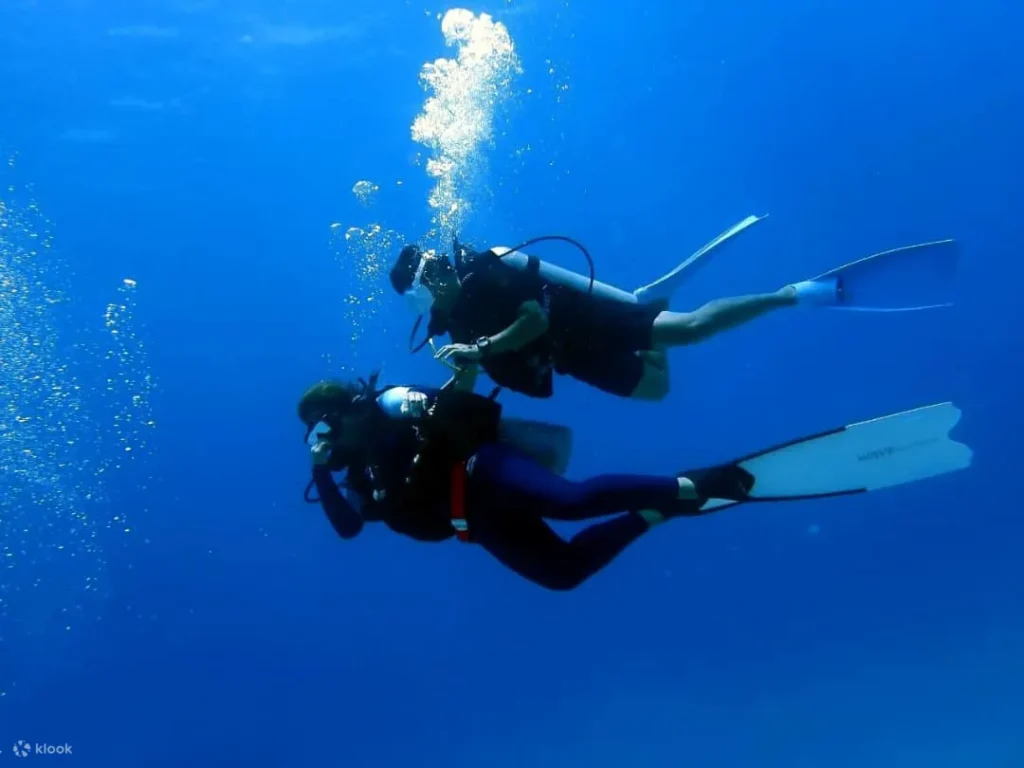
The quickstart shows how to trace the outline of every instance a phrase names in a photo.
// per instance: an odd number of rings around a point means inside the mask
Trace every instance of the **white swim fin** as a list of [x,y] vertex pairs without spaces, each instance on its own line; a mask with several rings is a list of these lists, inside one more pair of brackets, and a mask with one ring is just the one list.
[[829,308],[875,312],[902,312],[949,307],[954,304],[957,291],[957,273],[960,250],[958,243],[951,238],[892,249],[843,265],[812,279],[796,284],[797,294],[805,303]]
[[[962,413],[952,402],[946,402],[852,424],[812,436],[796,440],[747,456],[732,463],[750,473],[755,478],[747,501],[780,501],[810,499],[864,493],[914,482],[968,468],[972,464],[973,452],[969,447],[950,438],[949,433],[960,420]],[[736,500],[710,499],[701,509],[708,511],[740,503]]]
[[678,288],[695,275],[699,268],[709,263],[713,254],[720,253],[723,245],[768,216],[757,216],[751,215],[729,228],[690,256],[670,272],[651,283],[636,289],[633,293],[641,304],[669,300]]

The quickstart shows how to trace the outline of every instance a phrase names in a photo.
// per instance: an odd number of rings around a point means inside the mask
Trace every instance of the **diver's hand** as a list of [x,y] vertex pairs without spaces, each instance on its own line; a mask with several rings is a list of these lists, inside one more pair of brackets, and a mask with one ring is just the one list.
[[330,444],[326,441],[320,441],[311,448],[311,457],[313,466],[325,466],[329,461],[331,450]]
[[443,347],[437,351],[434,357],[438,360],[444,362],[451,362],[457,364],[466,364],[479,362],[483,356],[482,352],[478,346],[474,344],[451,344]]

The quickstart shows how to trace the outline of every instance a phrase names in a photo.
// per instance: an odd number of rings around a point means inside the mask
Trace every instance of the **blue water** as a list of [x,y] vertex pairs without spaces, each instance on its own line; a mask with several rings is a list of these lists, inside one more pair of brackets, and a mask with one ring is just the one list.
[[[353,542],[338,541],[319,511],[300,502],[309,467],[294,404],[312,380],[384,367],[388,381],[441,381],[443,369],[404,353],[409,319],[397,297],[365,272],[394,251],[355,258],[339,232],[376,223],[411,240],[430,229],[429,180],[409,131],[427,96],[416,79],[423,63],[447,55],[436,7],[390,0],[341,2],[6,0],[0,8],[0,141],[6,214],[30,223],[7,230],[6,250],[52,237],[52,249],[4,269],[27,278],[19,294],[4,282],[0,371],[5,396],[19,401],[0,418],[0,763],[17,764],[15,741],[72,746],[72,755],[28,758],[87,766],[660,766],[844,768],[1018,766],[1024,763],[1024,585],[1019,383],[1024,372],[1019,300],[1024,111],[1019,2],[594,3],[535,0],[473,4],[507,26],[522,66],[500,108],[462,233],[477,244],[507,243],[550,231],[574,235],[592,248],[600,279],[634,288],[749,213],[772,216],[686,288],[687,307],[724,294],[768,290],[884,248],[952,236],[962,241],[961,299],[953,310],[894,316],[782,312],[673,357],[674,393],[662,404],[625,403],[562,379],[552,402],[503,397],[512,414],[567,423],[577,432],[572,477],[608,470],[671,472],[844,423],[949,399],[965,411],[956,435],[976,450],[970,471],[862,498],[755,508],[660,526],[578,591],[551,594],[520,579],[471,546],[419,544],[372,526]],[[359,179],[381,187],[368,207],[350,191]],[[578,269],[577,253],[551,245],[544,255]],[[52,283],[61,301],[37,301]]]

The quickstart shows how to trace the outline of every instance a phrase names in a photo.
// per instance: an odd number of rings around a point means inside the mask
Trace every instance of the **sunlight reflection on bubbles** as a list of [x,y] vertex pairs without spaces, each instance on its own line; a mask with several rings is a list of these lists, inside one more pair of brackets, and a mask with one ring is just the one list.
[[352,189],[353,193],[359,202],[365,206],[371,205],[376,195],[379,190],[379,186],[370,181],[362,180],[355,183]]
[[[66,266],[53,250],[52,227],[27,190],[10,183],[6,168],[0,200],[0,644],[72,630],[84,619],[97,620],[102,610],[105,574],[103,547],[108,530],[120,536],[130,532],[123,509],[114,510],[110,501],[114,471],[148,452],[150,378],[146,372],[144,351],[133,327],[133,299],[121,294],[108,312],[106,329],[96,322],[91,327],[72,315]],[[0,678],[0,696],[8,681]],[[127,282],[120,291],[131,291]]]
[[427,237],[448,244],[462,229],[470,209],[469,199],[477,180],[486,169],[486,162],[479,149],[493,141],[495,115],[498,107],[510,97],[512,79],[522,71],[507,28],[487,14],[476,16],[466,9],[451,9],[443,15],[441,25],[446,44],[457,48],[455,59],[439,59],[423,66],[420,75],[421,85],[431,93],[411,128],[413,140],[428,147],[432,153],[426,164],[427,175],[436,181],[427,201],[432,211],[432,228]]
[[345,228],[338,222],[331,226],[331,249],[343,272],[342,283],[349,288],[342,300],[343,314],[349,341],[354,344],[368,332],[381,332],[376,323],[388,285],[387,274],[397,251],[403,243],[402,235],[394,230],[386,229],[379,224]]
[[[428,148],[430,156],[415,159],[434,183],[428,197],[432,223],[421,243],[445,251],[464,224],[472,195],[480,190],[477,180],[487,168],[482,149],[493,140],[497,108],[511,98],[511,80],[522,71],[507,28],[487,14],[475,15],[466,9],[452,9],[439,18],[446,45],[456,47],[456,57],[425,63],[420,73],[420,83],[430,94],[411,127],[412,139]],[[388,327],[381,318],[381,307],[389,288],[387,273],[401,247],[408,241],[399,233],[377,223],[358,226],[336,223],[331,225],[331,249],[343,272],[342,283],[348,290],[342,302],[348,343],[344,346],[346,359],[359,357],[361,346],[357,342],[364,337],[387,335]],[[380,186],[370,180],[357,181],[351,190],[360,204],[367,206],[374,202]],[[368,362],[379,365],[382,346],[375,342],[372,353],[379,358]]]
[[156,425],[151,408],[151,399],[154,386],[152,376],[147,367],[141,364],[145,358],[145,346],[137,330],[135,317],[137,312],[137,282],[127,277],[119,288],[117,299],[108,305],[104,315],[104,325],[109,335],[105,358],[107,362],[106,390],[111,410],[109,414],[108,444],[103,451],[109,464],[102,470],[120,469],[128,463],[138,461],[149,453],[149,434]]

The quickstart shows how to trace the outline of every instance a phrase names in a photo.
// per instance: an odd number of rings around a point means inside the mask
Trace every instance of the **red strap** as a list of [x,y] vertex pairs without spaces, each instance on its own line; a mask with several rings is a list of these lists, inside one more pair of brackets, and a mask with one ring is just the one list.
[[470,542],[470,534],[465,513],[466,465],[464,461],[453,465],[451,472],[450,499],[451,523],[456,532],[457,538],[461,541]]

